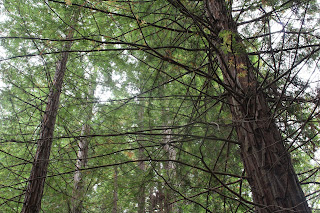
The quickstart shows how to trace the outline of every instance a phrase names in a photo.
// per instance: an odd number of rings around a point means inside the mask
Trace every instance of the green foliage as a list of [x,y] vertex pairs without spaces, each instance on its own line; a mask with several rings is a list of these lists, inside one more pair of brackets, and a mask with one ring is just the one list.
[[[56,63],[60,58],[65,45],[71,42],[64,40],[71,26],[75,29],[56,121],[54,138],[42,206],[43,212],[70,212],[74,187],[74,174],[80,137],[85,137],[89,140],[88,163],[82,171],[85,184],[85,195],[83,199],[84,212],[112,212],[115,190],[118,196],[118,212],[137,212],[139,191],[143,185],[145,189],[146,210],[152,208],[151,196],[159,195],[154,205],[159,209],[169,202],[173,203],[174,212],[252,212],[252,196],[241,159],[234,122],[228,104],[228,94],[239,97],[225,85],[216,57],[218,52],[209,39],[221,40],[219,50],[230,55],[242,55],[248,51],[259,83],[258,89],[266,92],[270,113],[276,121],[292,154],[293,163],[307,193],[314,193],[315,198],[308,202],[317,209],[319,204],[317,199],[319,187],[316,166],[310,163],[319,147],[318,107],[313,94],[306,91],[305,83],[296,80],[303,61],[312,67],[319,56],[314,45],[319,43],[318,32],[309,30],[317,25],[313,23],[297,27],[294,21],[288,21],[286,34],[269,33],[266,19],[255,20],[253,24],[239,25],[240,34],[223,29],[216,39],[213,32],[215,26],[207,20],[202,1],[182,1],[177,5],[171,1],[87,1],[77,0],[55,1],[7,1],[0,8],[7,18],[1,25],[1,45],[6,51],[5,60],[1,61],[1,81],[4,85],[0,92],[0,165],[1,193],[0,204],[3,212],[17,212],[21,210],[25,190],[33,160],[42,119],[56,68]],[[318,5],[310,1],[308,10],[304,1],[299,2],[293,1],[280,8],[282,1],[264,1],[263,6],[274,8],[269,20],[283,19],[296,6],[296,18],[301,21],[303,8],[309,16],[314,14]],[[256,1],[240,1],[233,9],[239,23],[264,14]],[[170,146],[175,152],[175,160],[165,148],[168,138]],[[90,125],[90,133],[83,134],[81,130],[84,124]],[[168,169],[168,160],[174,160],[174,171]],[[78,21],[72,21],[71,14],[79,13]],[[139,167],[140,160],[145,160],[145,170]],[[164,199],[163,194],[170,198],[168,202]],[[119,171],[116,179],[115,166]],[[276,92],[270,87],[275,86]]]

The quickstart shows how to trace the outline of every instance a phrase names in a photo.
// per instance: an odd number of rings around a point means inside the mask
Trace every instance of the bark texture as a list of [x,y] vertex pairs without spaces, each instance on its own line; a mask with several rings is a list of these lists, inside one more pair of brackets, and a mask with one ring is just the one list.
[[47,173],[48,164],[51,148],[53,135],[57,112],[58,111],[60,94],[61,94],[61,90],[68,57],[68,53],[62,53],[62,59],[58,62],[52,87],[48,97],[48,101],[42,123],[40,133],[40,137],[38,141],[36,154],[34,158],[35,159],[32,168],[29,180],[29,183],[26,192],[22,212],[25,213],[36,213],[40,211],[41,205],[41,200],[43,193],[45,181]]
[[[267,104],[264,92],[258,89],[258,84],[255,74],[256,72],[249,59],[241,40],[237,31],[236,23],[232,19],[231,13],[227,8],[225,0],[206,0],[206,10],[212,25],[212,36],[216,39],[212,39],[211,43],[215,50],[224,78],[224,82],[230,94],[229,101],[234,123],[236,128],[238,139],[241,144],[241,153],[245,169],[252,192],[253,200],[256,204],[256,211],[260,213],[273,212],[311,212],[307,204],[306,199],[298,180],[291,162],[290,155],[285,147],[279,130],[270,114],[270,110]],[[224,33],[224,38],[220,37],[221,33]]]
[[[48,98],[46,109],[43,118],[41,126],[39,139],[37,142],[37,148],[34,160],[29,179],[29,181],[25,195],[22,211],[22,213],[38,213],[41,208],[41,201],[43,194],[45,181],[46,179],[50,154],[53,138],[54,128],[56,120],[57,113],[59,105],[59,100],[62,88],[63,80],[66,69],[66,66],[68,59],[69,52],[63,52],[61,58],[57,64],[54,78],[52,86],[49,93]],[[67,35],[67,39],[71,39],[73,36],[73,30],[70,30],[69,34]],[[70,42],[63,48],[66,50],[70,50],[72,43]]]

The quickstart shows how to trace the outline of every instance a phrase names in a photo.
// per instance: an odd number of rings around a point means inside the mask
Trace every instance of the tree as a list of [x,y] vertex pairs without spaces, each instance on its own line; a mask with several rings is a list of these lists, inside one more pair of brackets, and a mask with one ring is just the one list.
[[[317,151],[319,147],[319,109],[318,95],[315,86],[319,77],[312,75],[305,81],[300,74],[312,69],[318,71],[319,47],[319,32],[317,28],[317,19],[318,4],[314,1],[233,1],[215,0],[193,1],[189,0],[129,1],[86,1],[80,0],[62,1],[50,0],[46,1],[30,0],[26,1],[6,1],[1,9],[8,17],[1,28],[1,44],[7,51],[1,62],[1,75],[4,85],[1,91],[1,117],[0,177],[3,181],[0,204],[7,213],[21,211],[31,168],[35,149],[42,131],[38,126],[48,105],[47,100],[52,87],[51,76],[55,71],[52,66],[64,55],[68,55],[68,68],[65,73],[52,139],[51,155],[47,169],[44,193],[37,194],[42,200],[42,210],[48,212],[68,212],[76,203],[74,198],[82,202],[79,211],[106,212],[158,211],[191,212],[288,212],[293,211],[310,212],[319,208],[319,189]],[[64,29],[71,29],[67,16],[73,11],[79,11],[74,37],[66,39],[63,33]],[[74,190],[74,175],[80,172],[85,180],[85,190]],[[87,159],[87,164],[79,164],[79,143],[89,142],[88,151],[80,158]],[[96,91],[88,95],[92,82],[92,68],[96,74]],[[90,120],[90,132],[84,130],[84,120]],[[71,48],[64,47],[72,42]]]
[[[290,156],[284,145],[281,134],[274,120],[271,116],[270,109],[267,104],[266,97],[260,86],[255,73],[260,72],[255,69],[248,56],[237,30],[236,24],[231,15],[231,11],[227,9],[226,1],[216,0],[207,1],[207,12],[212,23],[211,27],[216,29],[212,32],[213,36],[220,36],[223,38],[211,41],[215,48],[220,67],[223,74],[224,82],[230,93],[228,99],[241,148],[241,154],[248,181],[251,187],[253,195],[253,200],[256,204],[257,212],[274,212],[279,211],[288,212],[292,211],[301,212],[311,212],[292,165]],[[228,45],[227,50],[223,49],[223,45]]]
[[[53,82],[52,87],[48,96],[48,100],[47,105],[41,126],[40,135],[37,146],[37,150],[34,158],[34,162],[30,174],[29,183],[26,191],[23,208],[21,212],[27,213],[36,212],[40,212],[41,206],[41,201],[43,193],[45,181],[47,175],[47,171],[48,165],[51,149],[56,119],[58,109],[59,105],[59,100],[62,88],[62,85],[67,65],[69,55],[68,51],[71,48],[72,42],[70,42],[63,48],[64,53],[62,53],[61,58],[57,63],[56,70]],[[73,38],[74,30],[72,25],[67,34],[66,39],[69,40]]]
[[[74,176],[74,183],[73,200],[72,202],[73,206],[71,212],[77,213],[81,213],[83,209],[83,201],[85,193],[85,178],[81,171],[83,169],[87,166],[88,156],[89,143],[89,139],[85,137],[90,134],[90,128],[91,128],[89,124],[92,119],[93,115],[93,107],[92,103],[85,105],[84,109],[86,116],[84,123],[81,130],[81,135],[85,135],[81,139],[80,137],[78,144],[78,149],[76,165],[76,170]],[[90,84],[88,93],[86,98],[88,102],[94,99],[94,94],[96,86],[95,83],[96,79],[96,75],[93,73],[90,80],[91,84]],[[115,179],[116,181],[117,171],[115,168]]]

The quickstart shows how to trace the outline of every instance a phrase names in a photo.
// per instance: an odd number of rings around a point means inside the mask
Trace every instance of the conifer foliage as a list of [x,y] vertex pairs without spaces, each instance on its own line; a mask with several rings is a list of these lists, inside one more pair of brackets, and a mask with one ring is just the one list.
[[113,212],[165,213],[184,212],[317,212],[320,208],[319,100],[319,81],[320,21],[318,1],[288,0],[269,1],[233,0],[156,0],[45,0],[5,0],[0,3],[1,16],[0,35],[1,46],[0,65],[0,205],[1,211],[30,213],[45,212]]

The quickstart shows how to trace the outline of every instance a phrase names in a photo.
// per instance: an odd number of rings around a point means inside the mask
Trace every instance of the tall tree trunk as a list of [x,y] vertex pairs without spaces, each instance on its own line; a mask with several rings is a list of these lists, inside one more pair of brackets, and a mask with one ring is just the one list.
[[[85,183],[82,171],[80,170],[87,166],[88,151],[89,139],[85,137],[81,137],[79,140],[78,145],[78,149],[76,165],[76,170],[74,176],[74,182],[72,209],[71,213],[81,213],[83,208],[83,200],[85,192]],[[87,104],[85,105],[86,109],[86,116],[85,120],[86,123],[82,126],[81,135],[85,136],[90,134],[91,130],[91,126],[87,123],[92,120],[93,114],[93,104],[91,103],[92,104]],[[88,103],[94,96],[94,94],[96,86],[94,82],[94,85],[91,84],[89,87],[89,91],[87,95],[86,100]],[[93,79],[92,81],[96,82],[96,77],[97,76],[93,75]]]
[[[48,100],[45,112],[43,118],[40,131],[40,135],[39,139],[37,143],[37,148],[34,160],[29,179],[29,181],[25,195],[22,211],[22,213],[38,213],[41,208],[41,201],[43,194],[45,181],[47,173],[48,165],[53,138],[54,128],[56,120],[56,117],[59,105],[59,100],[62,88],[63,80],[66,69],[66,65],[68,60],[69,52],[63,52],[60,59],[57,63],[53,84],[51,88],[48,96]],[[74,30],[70,29],[66,39],[73,39]],[[69,42],[65,45],[64,50],[70,50],[72,43],[73,42]]]
[[[311,212],[307,204],[306,199],[298,180],[291,162],[290,155],[285,147],[279,130],[275,122],[270,113],[270,109],[267,104],[264,92],[258,89],[258,83],[255,75],[256,71],[252,65],[242,43],[241,39],[237,31],[236,23],[232,20],[231,11],[227,9],[225,0],[206,0],[206,7],[207,13],[212,23],[212,31],[215,38],[211,41],[216,50],[218,59],[224,78],[224,82],[230,93],[229,102],[234,123],[237,133],[238,139],[241,144],[241,153],[245,169],[252,192],[253,201],[257,204],[256,209],[258,213],[275,212]],[[224,33],[223,37],[218,37],[218,33]],[[228,43],[230,47],[222,47]]]

